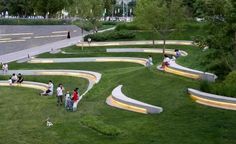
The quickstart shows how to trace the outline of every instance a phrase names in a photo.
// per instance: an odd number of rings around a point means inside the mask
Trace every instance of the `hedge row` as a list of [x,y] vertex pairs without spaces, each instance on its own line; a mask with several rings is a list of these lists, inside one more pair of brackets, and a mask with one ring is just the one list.
[[64,20],[50,19],[7,19],[3,18],[5,19],[0,19],[0,25],[61,25],[70,24],[72,23],[68,20]]
[[91,37],[92,41],[109,41],[124,40],[131,40],[135,38],[135,34],[133,32],[125,31],[107,31],[109,32],[100,33],[92,34],[85,36],[84,40],[87,41],[89,37],[90,39]]
[[219,83],[214,83],[202,82],[200,88],[202,91],[215,94],[220,95],[232,97],[236,97],[236,87],[235,89],[236,83],[236,71],[232,72],[226,77],[226,78],[223,82]]
[[124,30],[144,30],[142,28],[133,23],[124,23],[117,25],[116,29],[117,31]]

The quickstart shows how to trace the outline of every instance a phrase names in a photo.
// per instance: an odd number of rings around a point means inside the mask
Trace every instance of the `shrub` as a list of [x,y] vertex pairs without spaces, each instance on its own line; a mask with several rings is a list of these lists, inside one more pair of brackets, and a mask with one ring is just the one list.
[[135,34],[133,32],[125,31],[107,31],[109,32],[100,33],[92,34],[85,36],[84,40],[87,41],[89,37],[90,39],[91,37],[92,41],[108,41],[123,40],[131,40],[135,38]]
[[122,132],[121,130],[113,126],[109,125],[106,124],[99,120],[97,120],[99,119],[93,116],[85,116],[87,117],[83,117],[81,120],[82,125],[83,125],[96,131],[104,135],[111,136],[117,136],[121,134]]
[[67,20],[63,20],[51,19],[0,19],[0,25],[60,25],[71,24],[71,22]]
[[202,91],[211,93],[219,95],[227,96],[232,97],[236,97],[236,71],[234,71],[230,73],[223,82],[219,83],[212,83],[212,84],[207,82],[203,82],[201,83],[200,88]]
[[101,24],[103,25],[116,25],[117,23],[118,22],[110,21],[106,21]]
[[136,25],[137,24],[132,23],[126,24],[128,23],[121,23],[123,24],[119,24],[116,28],[115,30],[119,31],[124,30],[143,30],[141,28]]
[[82,28],[87,31],[89,31],[93,29],[93,27],[91,23],[85,21],[77,20],[78,21],[74,21],[73,24],[74,25],[78,26],[78,27]]
[[207,81],[201,81],[200,86],[200,90],[205,92],[209,92],[208,93],[212,91],[211,87],[211,83],[210,83]]

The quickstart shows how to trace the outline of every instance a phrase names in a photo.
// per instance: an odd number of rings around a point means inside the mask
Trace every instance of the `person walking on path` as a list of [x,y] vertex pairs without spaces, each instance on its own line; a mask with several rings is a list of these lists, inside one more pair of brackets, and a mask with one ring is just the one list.
[[2,68],[3,74],[6,74],[8,71],[8,64],[2,64]]
[[67,39],[70,39],[71,38],[70,31],[68,31],[67,35]]
[[62,84],[59,84],[57,88],[57,96],[56,94],[57,98],[57,105],[58,107],[60,103],[61,106],[63,103],[63,94],[64,88]]

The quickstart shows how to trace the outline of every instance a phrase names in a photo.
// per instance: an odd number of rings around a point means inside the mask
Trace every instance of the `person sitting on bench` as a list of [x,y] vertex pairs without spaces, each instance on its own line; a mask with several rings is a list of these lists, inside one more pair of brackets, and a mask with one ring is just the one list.
[[181,55],[180,51],[177,49],[175,49],[175,54],[176,58],[180,57]]
[[18,77],[17,83],[21,84],[24,80],[23,76],[20,72],[17,77]]
[[168,55],[164,55],[164,59],[162,64],[162,68],[165,68],[165,66],[169,66],[170,64],[170,57],[169,59]]
[[45,92],[41,93],[41,96],[49,96],[53,95],[53,88],[54,86],[51,80],[50,80],[48,84],[48,88]]
[[14,73],[13,73],[11,78],[12,82],[12,83],[16,83],[18,79],[17,75]]

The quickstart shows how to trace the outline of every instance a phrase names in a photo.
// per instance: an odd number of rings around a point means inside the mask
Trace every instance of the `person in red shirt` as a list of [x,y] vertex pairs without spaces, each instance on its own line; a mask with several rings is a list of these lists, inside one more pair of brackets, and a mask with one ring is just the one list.
[[74,89],[74,90],[72,99],[74,103],[78,100],[79,100],[79,97],[78,88]]

